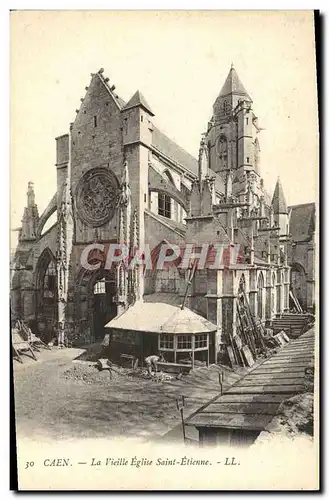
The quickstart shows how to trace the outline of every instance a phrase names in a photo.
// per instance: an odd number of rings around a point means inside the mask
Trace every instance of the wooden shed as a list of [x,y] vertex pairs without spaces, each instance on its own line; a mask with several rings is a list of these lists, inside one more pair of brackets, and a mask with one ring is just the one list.
[[216,332],[217,326],[187,308],[182,309],[177,305],[154,301],[138,301],[127,309],[124,313],[111,320],[105,327],[110,335],[111,349],[123,353],[132,354],[142,359],[151,354],[162,353],[167,362],[174,364],[185,363],[193,368],[197,359],[209,365],[210,336]]

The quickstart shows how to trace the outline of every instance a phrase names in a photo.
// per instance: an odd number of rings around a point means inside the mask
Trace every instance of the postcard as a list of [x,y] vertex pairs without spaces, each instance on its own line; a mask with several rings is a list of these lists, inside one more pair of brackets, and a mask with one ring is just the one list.
[[316,14],[310,11],[133,11],[16,10],[11,12],[11,235],[10,290],[11,339],[15,412],[18,489],[22,491],[243,490],[319,490],[319,297],[318,280],[319,232],[319,132],[315,30]]

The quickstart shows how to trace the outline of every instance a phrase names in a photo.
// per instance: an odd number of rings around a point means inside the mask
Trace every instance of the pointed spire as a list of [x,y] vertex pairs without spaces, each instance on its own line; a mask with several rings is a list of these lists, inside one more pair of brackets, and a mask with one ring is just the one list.
[[131,198],[131,193],[129,177],[129,172],[128,163],[126,159],[124,161],[122,174],[121,185],[121,195],[119,199],[119,205],[127,206],[129,202],[130,204]]
[[22,221],[22,225],[19,237],[19,241],[23,241],[36,240],[37,228],[39,221],[38,207],[35,203],[34,183],[29,181],[28,185],[27,196],[27,205],[24,210]]
[[220,92],[218,97],[224,97],[228,95],[233,94],[244,96],[251,100],[251,99],[245,88],[242,83],[232,63],[229,73],[223,86]]
[[135,93],[124,107],[123,110],[125,110],[130,109],[136,107],[141,107],[146,111],[152,116],[155,116],[146,100],[142,94],[138,89]]
[[250,256],[250,264],[253,265],[254,265],[254,227],[253,222],[255,221],[252,221],[251,228],[251,237]]
[[34,207],[35,205],[35,198],[34,187],[34,183],[32,182],[28,182],[27,201],[27,207]]
[[204,179],[205,179],[208,174],[208,149],[205,141],[205,137],[203,133],[200,143],[199,154],[198,162],[199,178],[200,181]]
[[273,196],[272,203],[273,210],[274,214],[286,214],[288,213],[287,206],[284,194],[282,185],[279,177],[278,177]]

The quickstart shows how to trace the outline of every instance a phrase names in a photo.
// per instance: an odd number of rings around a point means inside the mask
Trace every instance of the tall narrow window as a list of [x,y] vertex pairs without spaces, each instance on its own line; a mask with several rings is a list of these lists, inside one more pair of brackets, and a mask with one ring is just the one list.
[[246,119],[246,125],[248,125],[248,123],[249,119],[247,117]]
[[97,127],[97,116],[94,116],[94,127]]
[[159,193],[158,198],[158,214],[168,218],[171,218],[171,200],[170,196],[169,196],[164,193]]
[[43,285],[43,296],[49,298],[51,298],[55,296],[56,288],[56,265],[54,261],[51,261],[48,266],[45,273]]
[[257,314],[258,318],[263,319],[263,298],[264,280],[263,275],[261,272],[258,279],[257,288]]

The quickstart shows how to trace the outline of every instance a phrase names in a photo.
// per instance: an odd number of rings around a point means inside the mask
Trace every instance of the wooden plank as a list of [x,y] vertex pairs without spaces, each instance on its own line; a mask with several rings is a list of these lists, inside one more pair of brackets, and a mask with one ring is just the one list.
[[266,362],[267,363],[263,363],[256,368],[253,372],[257,372],[257,373],[264,369],[268,370],[269,369],[277,370],[281,369],[292,369],[290,370],[297,369],[302,369],[308,364],[304,362],[300,362],[293,364],[289,363],[285,363],[283,362],[279,364],[278,363],[274,364],[269,364]]
[[295,361],[299,361],[302,363],[306,360],[310,359],[314,356],[312,355],[308,355],[304,354],[303,356],[297,357],[290,357],[292,356],[286,357],[281,357],[270,360],[268,360],[272,362],[270,363],[276,363],[280,362],[287,363],[287,365],[292,361],[297,362]]
[[245,387],[262,385],[263,387],[270,386],[268,385],[272,386],[279,385],[277,386],[288,385],[297,385],[301,384],[301,386],[304,382],[304,377],[298,377],[290,379],[285,379],[287,378],[281,379],[277,379],[273,377],[272,378],[260,380],[260,379],[251,380],[247,380],[243,379],[239,385],[239,387],[243,386]]
[[227,393],[221,396],[213,402],[213,404],[232,403],[238,402],[239,404],[244,403],[255,403],[259,402],[266,403],[280,403],[287,398],[285,394],[240,394],[236,395]]
[[303,367],[291,368],[292,369],[286,368],[273,368],[269,367],[265,369],[265,368],[259,371],[257,371],[257,375],[261,376],[262,375],[266,375],[271,374],[275,375],[280,374],[289,374],[289,373],[298,375],[303,374],[304,374],[305,367],[303,364]]
[[287,357],[295,355],[302,356],[300,355],[306,354],[308,355],[313,354],[314,350],[313,348],[311,349],[301,349],[297,351],[295,349],[290,351],[282,350],[278,352],[278,353],[271,357],[271,359],[282,356],[286,356]]
[[291,345],[314,345],[316,341],[315,337],[307,337],[309,338],[301,339],[293,339],[290,344]]
[[298,373],[291,373],[288,369],[286,373],[273,373],[269,372],[260,374],[256,373],[247,376],[243,378],[244,381],[259,380],[265,380],[274,378],[277,379],[288,379],[297,378],[295,377],[303,378],[305,374],[304,370],[302,370]]
[[283,356],[281,355],[287,356],[295,354],[295,355],[299,355],[299,356],[306,353],[309,354],[313,353],[315,349],[311,348],[306,348],[308,349],[303,348],[299,348],[297,349],[287,350],[283,350],[277,353],[278,354],[274,357],[279,356]]
[[247,382],[266,380],[270,380],[274,379],[279,380],[284,380],[296,378],[303,378],[305,374],[304,369],[302,372],[296,373],[292,373],[289,371],[285,373],[264,373],[248,375],[248,376],[243,378],[244,381]]
[[191,425],[203,427],[217,427],[230,429],[263,430],[269,423],[273,419],[273,415],[248,415],[238,414],[232,418],[232,415],[226,414],[219,415],[217,414],[205,414],[201,413],[196,415],[186,422],[187,425]]
[[279,354],[273,358],[268,358],[270,359],[274,359],[287,358],[293,356],[298,357],[302,357],[310,355],[314,355],[312,351],[304,350],[305,351],[300,351],[296,352],[296,351],[287,352],[283,352]]
[[248,346],[246,345],[241,348],[245,361],[249,367],[251,367],[253,366],[255,362],[252,355],[250,350]]
[[209,405],[201,412],[204,413],[222,413],[241,414],[239,413],[248,414],[264,414],[275,415],[280,404],[281,403],[261,403],[257,402],[245,403],[220,403],[216,402]]
[[291,364],[295,364],[297,363],[302,364],[310,359],[312,359],[313,356],[305,356],[302,358],[300,358],[295,361],[293,357],[292,357],[288,359],[280,360],[281,359],[275,360],[277,359],[271,359],[266,361],[261,365],[281,364],[285,364],[287,366]]
[[306,340],[301,342],[299,342],[295,339],[291,339],[293,340],[290,340],[289,344],[284,347],[284,349],[289,349],[294,347],[297,348],[310,347],[314,345],[315,344],[315,340],[313,339]]
[[237,360],[235,358],[234,352],[231,346],[227,346],[227,353],[229,357],[229,358],[232,368],[234,368],[234,367],[237,362]]
[[304,385],[298,384],[300,385],[285,385],[281,386],[277,385],[260,385],[247,387],[243,386],[236,386],[228,390],[227,393],[239,394],[243,394],[250,393],[248,394],[267,393],[271,394],[278,393],[296,393],[304,390]]
[[293,350],[288,352],[284,351],[281,351],[279,352],[274,356],[269,359],[275,359],[284,357],[286,358],[294,356],[299,356],[299,357],[307,355],[313,355],[313,350],[308,350],[304,349],[306,350],[298,350],[300,351]]
[[265,362],[264,365],[269,366],[274,366],[272,367],[279,366],[286,367],[290,366],[303,365],[307,365],[307,364],[311,359],[312,361],[312,357],[306,357],[302,359],[299,359],[295,361],[291,359],[287,360],[276,360]]
[[288,344],[290,345],[284,348],[277,352],[283,353],[282,352],[286,353],[287,352],[296,352],[308,350],[310,351],[314,349],[314,345],[313,344],[311,345],[299,346]]

